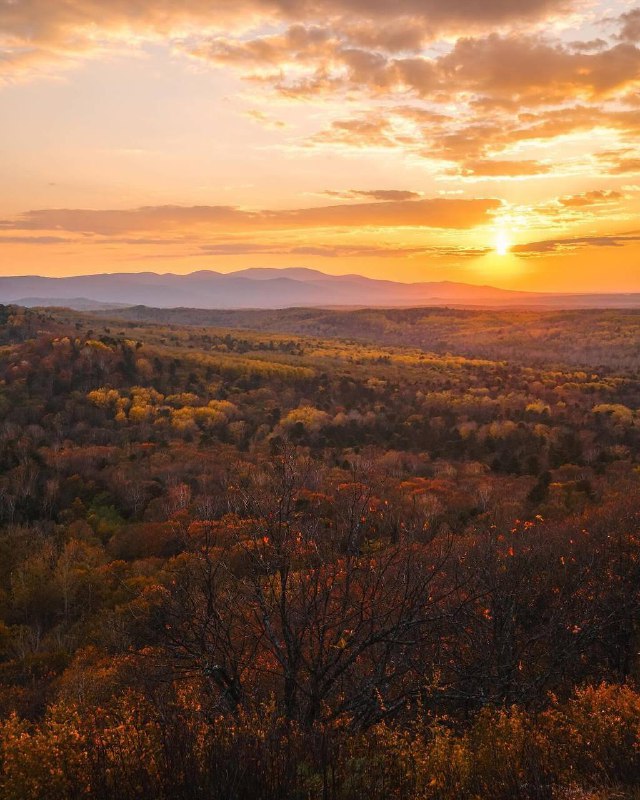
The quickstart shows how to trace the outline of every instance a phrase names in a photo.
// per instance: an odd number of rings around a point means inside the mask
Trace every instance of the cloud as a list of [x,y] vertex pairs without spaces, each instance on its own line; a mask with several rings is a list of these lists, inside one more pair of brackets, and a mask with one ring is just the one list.
[[590,247],[622,247],[628,244],[640,241],[640,234],[634,232],[616,235],[584,236],[580,237],[560,238],[537,241],[524,244],[515,245],[510,248],[510,252],[516,255],[527,256],[536,256],[567,252]]
[[52,245],[76,243],[78,241],[70,237],[47,236],[4,236],[0,235],[0,244],[22,244],[48,246]]
[[619,16],[622,26],[619,35],[620,39],[633,42],[637,42],[640,41],[640,8],[636,8]]
[[5,75],[33,68],[44,62],[86,57],[122,42],[133,43],[162,39],[179,42],[187,38],[200,39],[205,35],[234,31],[241,32],[267,25],[304,23],[314,25],[330,22],[334,27],[339,27],[350,40],[370,48],[388,48],[394,51],[417,48],[425,37],[439,33],[473,29],[488,25],[500,26],[539,19],[546,14],[558,14],[571,11],[581,4],[576,0],[451,0],[397,0],[393,5],[383,0],[180,0],[58,0],[4,0],[0,4],[0,48],[8,54],[1,65]]
[[482,4],[474,0],[397,0],[391,5],[385,0],[180,0],[108,0],[79,0],[56,2],[49,0],[21,0],[17,2],[5,1],[0,6],[0,28],[7,38],[59,44],[68,42],[71,32],[82,41],[82,33],[97,38],[107,33],[155,31],[164,35],[186,26],[215,27],[245,16],[252,22],[266,18],[288,19],[341,18],[360,20],[389,20],[393,22],[404,17],[436,27],[465,24],[476,25],[514,22],[519,20],[539,18],[547,13],[569,11],[579,5],[573,0],[483,0]]
[[518,177],[548,174],[551,169],[551,165],[532,160],[525,160],[517,161],[497,159],[477,159],[463,162],[458,170],[452,170],[453,174],[459,174],[464,176],[487,177]]
[[[217,0],[211,3],[204,0],[112,0],[107,4],[94,0],[54,3],[46,0],[0,3],[0,72],[37,70],[43,60],[76,60],[109,48],[111,42],[135,44],[160,37],[191,56],[221,66],[238,68],[247,77],[290,96],[311,96],[347,88],[379,93],[401,90],[430,99],[470,92],[486,103],[526,97],[530,102],[545,103],[571,91],[591,98],[616,91],[636,80],[640,69],[640,51],[627,40],[605,49],[571,48],[520,31],[459,39],[449,52],[439,57],[425,55],[424,48],[429,38],[450,30],[481,32],[483,28],[570,10],[582,5],[576,0],[485,0],[481,3],[470,0],[400,0],[392,5],[382,0]],[[249,32],[268,22],[274,33],[256,35]]]
[[[640,49],[636,45],[640,8],[621,15],[619,39],[610,44],[602,38],[564,43],[552,38],[554,16],[586,7],[582,0],[400,0],[391,5],[385,0],[170,0],[77,0],[53,3],[48,0],[4,1],[0,6],[0,70],[36,69],[42,54],[57,61],[82,58],[118,42],[136,43],[160,37],[182,52],[219,67],[235,69],[256,84],[298,99],[313,99],[328,93],[356,92],[370,100],[369,112],[337,120],[308,139],[308,147],[324,145],[367,148],[392,148],[457,165],[442,166],[446,174],[464,177],[509,178],[548,174],[550,168],[547,160],[513,157],[512,146],[600,126],[638,133],[640,111],[623,107],[633,102],[640,79]],[[286,124],[256,109],[244,112],[264,127],[278,130]],[[381,104],[400,95],[414,98],[415,104],[390,110]],[[635,172],[632,154],[627,161],[610,165],[621,172]],[[544,33],[523,23],[542,19],[547,21]],[[437,47],[426,49],[427,43],[446,34]],[[453,103],[456,107],[456,120],[449,115]]]
[[326,190],[323,194],[344,199],[351,199],[368,198],[379,201],[402,201],[417,200],[421,198],[421,194],[413,191],[405,190],[388,189],[368,190],[358,190],[352,189],[345,191],[336,191]]
[[234,40],[221,36],[199,43],[189,52],[193,55],[221,64],[239,65],[249,67],[257,65],[264,66],[279,66],[284,62],[309,62],[324,58],[332,57],[340,43],[332,31],[324,27],[295,24],[281,33],[249,39]]
[[501,207],[501,201],[491,198],[462,199],[432,198],[415,200],[389,200],[377,202],[346,204],[286,210],[271,210],[251,211],[228,206],[158,206],[124,210],[51,209],[29,211],[12,220],[0,220],[0,231],[61,231],[98,235],[110,237],[139,232],[183,232],[214,228],[243,231],[322,228],[403,227],[467,229],[489,222],[492,214]]
[[388,117],[381,112],[373,111],[357,117],[338,120],[334,120],[328,128],[312,137],[307,143],[310,147],[319,144],[345,144],[351,147],[393,147],[397,146],[394,130]]
[[600,51],[606,49],[608,45],[607,40],[600,38],[583,41],[574,41],[569,44],[569,47],[573,50],[586,53]]
[[332,11],[343,14],[352,14],[364,17],[385,18],[392,18],[404,15],[430,20],[434,23],[452,23],[489,24],[538,17],[545,13],[566,11],[576,7],[577,3],[564,0],[484,0],[480,3],[476,0],[450,0],[446,2],[439,0],[397,0],[392,5],[386,0],[305,0],[282,0],[283,5],[313,13]]
[[190,54],[217,64],[240,67],[251,80],[272,85],[274,89],[288,95],[309,96],[341,89],[364,90],[374,94],[394,90],[408,91],[421,98],[442,99],[473,93],[475,101],[493,105],[517,101],[535,105],[563,102],[567,97],[592,99],[610,96],[633,86],[640,77],[640,49],[628,41],[602,47],[589,42],[580,47],[558,43],[540,34],[512,33],[459,38],[449,52],[437,57],[427,56],[417,46],[411,54],[394,54],[370,40],[367,45],[348,28],[296,24],[279,33],[249,38],[217,37],[185,48]]
[[[509,157],[516,146],[553,144],[559,137],[576,135],[595,130],[609,130],[612,136],[626,137],[635,142],[640,132],[640,110],[600,105],[573,104],[557,108],[529,109],[525,106],[517,113],[492,110],[464,116],[459,123],[450,117],[414,106],[395,106],[367,112],[351,118],[335,120],[326,128],[307,140],[306,147],[370,148],[395,149],[434,161],[446,162],[439,167],[448,175],[488,177],[514,177],[557,173],[558,165],[553,155],[545,161],[533,159],[514,159]],[[637,171],[636,151],[632,148],[594,154],[603,174],[618,174]],[[593,174],[594,166],[592,161],[583,168]]]
[[222,242],[200,246],[200,251],[207,255],[223,256],[260,254],[265,255],[286,255],[337,258],[362,257],[371,258],[404,258],[429,255],[445,256],[461,258],[476,258],[489,252],[490,248],[477,248],[434,246],[411,247],[387,245],[336,245],[332,244],[302,245],[262,244],[249,242]]
[[640,158],[635,155],[633,149],[627,148],[601,152],[596,154],[596,157],[602,166],[603,170],[612,175],[616,175],[635,174],[640,173]]
[[579,208],[587,206],[598,205],[615,201],[622,199],[624,195],[618,191],[612,190],[593,190],[586,192],[560,198],[559,203],[563,206],[569,208]]
[[640,173],[640,158],[624,158],[613,164],[610,170],[612,174],[636,174]]
[[224,240],[202,243],[202,237],[196,235],[174,238],[113,236],[109,237],[84,235],[78,238],[53,236],[4,235],[0,234],[0,245],[10,244],[44,246],[64,244],[85,246],[122,245],[137,247],[161,246],[165,251],[142,256],[142,258],[200,258],[204,255],[217,257],[249,255],[303,256],[329,258],[408,258],[420,256],[449,256],[459,258],[474,258],[486,254],[490,249],[459,246],[410,246],[387,243],[365,244],[300,244],[284,242],[268,242],[262,243],[239,238],[230,241]]
[[0,220],[0,230],[31,230],[62,231],[110,236],[140,231],[173,230],[200,224],[231,224],[244,217],[244,213],[230,206],[160,206],[123,210],[49,209],[29,211],[12,220]]
[[259,124],[264,128],[270,130],[277,130],[287,127],[287,123],[271,117],[267,114],[257,109],[251,109],[246,112],[246,116]]
[[457,91],[468,90],[490,98],[524,99],[531,104],[543,104],[561,101],[581,95],[593,98],[611,93],[633,84],[640,76],[640,50],[630,43],[620,43],[608,49],[592,53],[577,53],[559,44],[553,44],[540,37],[526,36],[501,36],[493,34],[486,37],[459,39],[451,53],[438,60],[438,69]]

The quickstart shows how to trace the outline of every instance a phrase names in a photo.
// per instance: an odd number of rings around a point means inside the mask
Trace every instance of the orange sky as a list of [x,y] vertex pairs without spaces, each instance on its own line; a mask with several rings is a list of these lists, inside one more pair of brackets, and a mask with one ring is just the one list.
[[124,271],[188,272],[205,268],[226,272],[251,266],[308,266],[332,273],[354,272],[406,281],[447,279],[525,289],[583,291],[640,289],[640,4],[621,0],[229,0],[18,0],[0,4],[0,275],[60,275]]

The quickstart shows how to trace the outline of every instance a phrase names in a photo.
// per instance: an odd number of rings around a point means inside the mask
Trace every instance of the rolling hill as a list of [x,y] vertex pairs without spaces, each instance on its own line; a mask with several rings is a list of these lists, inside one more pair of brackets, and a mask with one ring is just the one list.
[[297,306],[395,307],[441,305],[586,307],[634,307],[640,305],[640,294],[564,295],[511,291],[490,286],[445,281],[409,283],[374,279],[354,274],[336,276],[305,268],[251,268],[227,274],[203,270],[184,275],[168,273],[110,273],[57,278],[33,276],[0,277],[0,302],[28,305],[65,305],[75,308],[90,308],[105,304],[125,306],[142,304],[162,308],[188,307],[207,309],[232,309],[253,308],[274,309]]

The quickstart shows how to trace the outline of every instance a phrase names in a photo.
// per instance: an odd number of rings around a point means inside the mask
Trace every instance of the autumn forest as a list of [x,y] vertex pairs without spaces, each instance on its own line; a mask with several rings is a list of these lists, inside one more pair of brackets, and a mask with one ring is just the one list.
[[250,312],[161,311],[144,308],[92,312],[0,306],[0,799],[5,800],[197,800],[389,800],[528,800],[635,797],[640,773],[640,357],[638,311],[472,311],[441,309]]

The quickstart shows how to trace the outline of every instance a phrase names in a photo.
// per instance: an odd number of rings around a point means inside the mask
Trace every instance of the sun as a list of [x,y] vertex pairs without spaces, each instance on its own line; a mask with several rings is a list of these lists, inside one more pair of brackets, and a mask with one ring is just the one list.
[[510,247],[510,241],[506,231],[501,229],[497,232],[496,236],[495,245],[495,252],[500,256],[505,256],[508,254]]

